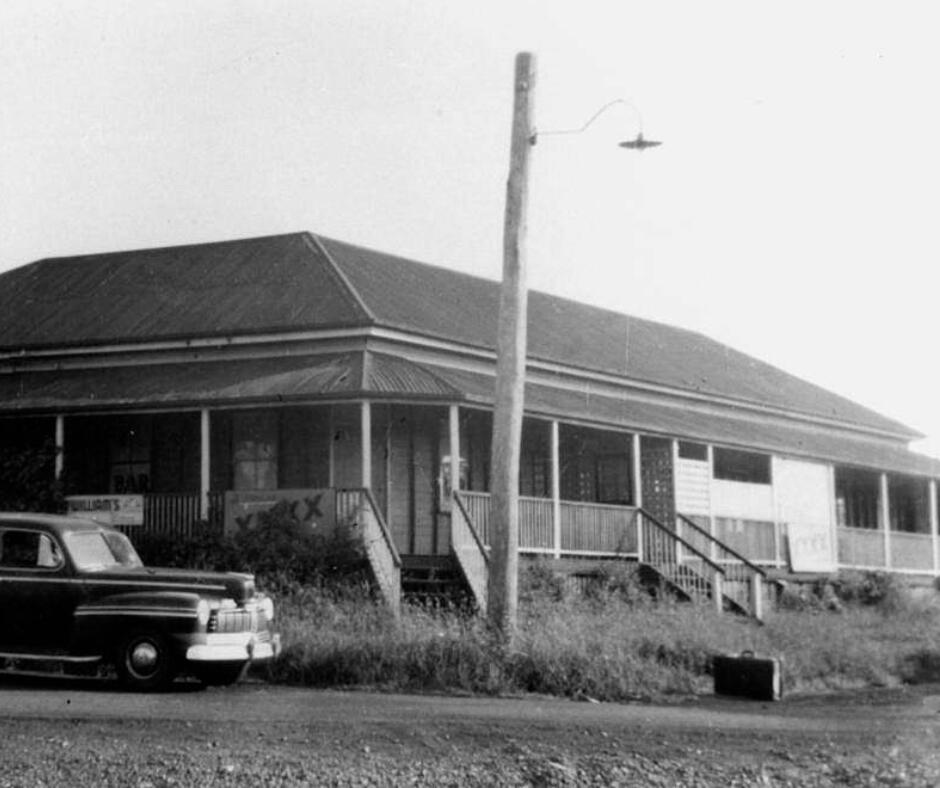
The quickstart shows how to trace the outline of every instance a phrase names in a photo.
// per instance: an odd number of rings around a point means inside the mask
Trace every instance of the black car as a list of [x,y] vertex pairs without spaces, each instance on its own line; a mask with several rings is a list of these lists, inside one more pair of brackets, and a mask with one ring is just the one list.
[[44,514],[0,513],[0,659],[5,664],[48,662],[74,667],[110,663],[128,688],[150,690],[167,686],[179,672],[190,673],[206,684],[231,684],[239,679],[249,664],[272,659],[279,651],[279,636],[271,630],[275,611],[271,598],[256,592],[252,575],[144,567],[129,539],[120,531],[88,520]]

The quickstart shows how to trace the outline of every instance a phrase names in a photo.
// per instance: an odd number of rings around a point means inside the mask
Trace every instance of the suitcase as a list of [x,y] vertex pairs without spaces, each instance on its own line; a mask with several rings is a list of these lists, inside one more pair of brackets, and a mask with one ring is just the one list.
[[745,651],[738,655],[714,655],[713,662],[714,692],[719,695],[726,695],[773,701],[779,700],[782,696],[780,659],[756,656],[752,651]]

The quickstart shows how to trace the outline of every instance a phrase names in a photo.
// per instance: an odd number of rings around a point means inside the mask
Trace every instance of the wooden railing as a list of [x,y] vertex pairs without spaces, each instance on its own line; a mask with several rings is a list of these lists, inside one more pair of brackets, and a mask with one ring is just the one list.
[[837,530],[839,565],[845,568],[933,573],[933,538],[930,534],[890,531],[886,534],[883,529],[866,529],[840,526]]
[[681,513],[677,513],[677,534],[698,551],[708,556],[724,569],[722,592],[748,614],[760,619],[763,617],[763,586],[767,572],[721,541],[712,536],[709,532]]
[[524,497],[519,497],[519,549],[534,551],[549,552],[553,550],[554,535],[553,530],[553,503],[551,499]]
[[838,539],[838,560],[840,565],[855,568],[881,568],[886,567],[886,560],[883,530],[840,527],[837,531]]
[[487,593],[489,566],[489,556],[481,537],[476,529],[465,504],[462,493],[454,492],[451,514],[451,548],[480,613],[485,615],[487,608]]
[[[563,553],[587,555],[636,555],[637,545],[635,517],[637,511],[632,507],[586,502],[561,501],[560,545],[554,545],[553,500],[544,498],[519,497],[519,550],[526,552],[553,552],[557,549]],[[463,490],[459,494],[467,516],[474,526],[484,544],[488,544],[490,536],[490,494]]]
[[636,509],[631,507],[595,503],[562,501],[560,505],[561,511],[561,551],[565,553],[617,555],[636,555],[638,550],[636,523]]
[[477,533],[484,544],[489,544],[490,534],[489,520],[490,514],[490,493],[461,490],[459,496],[469,521],[473,523]]
[[337,523],[347,523],[360,529],[362,542],[364,548],[381,594],[390,608],[397,617],[400,613],[401,599],[401,559],[388,528],[370,490],[362,488],[336,490],[335,506]]
[[919,570],[929,572],[933,570],[933,539],[931,535],[927,534],[892,531],[889,535],[889,541],[891,560],[891,567],[896,569]]
[[123,526],[122,529],[132,536],[136,533],[141,534],[165,536],[183,539],[192,538],[205,531],[207,525],[210,532],[221,532],[223,527],[224,513],[224,493],[209,492],[209,514],[207,523],[200,518],[200,492],[184,492],[182,493],[146,493],[143,497],[143,524],[139,526]]

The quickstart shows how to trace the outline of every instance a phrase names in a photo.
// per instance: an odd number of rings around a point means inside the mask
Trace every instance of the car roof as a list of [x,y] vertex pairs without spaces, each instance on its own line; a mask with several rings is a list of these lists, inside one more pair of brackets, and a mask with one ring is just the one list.
[[11,511],[9,512],[0,512],[0,526],[40,526],[59,533],[80,531],[105,530],[109,527],[85,518],[44,513],[22,512]]

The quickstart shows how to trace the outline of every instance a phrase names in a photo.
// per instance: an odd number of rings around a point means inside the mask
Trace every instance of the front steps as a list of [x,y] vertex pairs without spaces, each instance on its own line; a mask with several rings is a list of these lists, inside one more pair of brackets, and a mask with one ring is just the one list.
[[401,580],[403,599],[409,602],[441,607],[461,606],[467,604],[470,598],[470,593],[456,560],[450,555],[437,556],[421,555],[402,555]]

